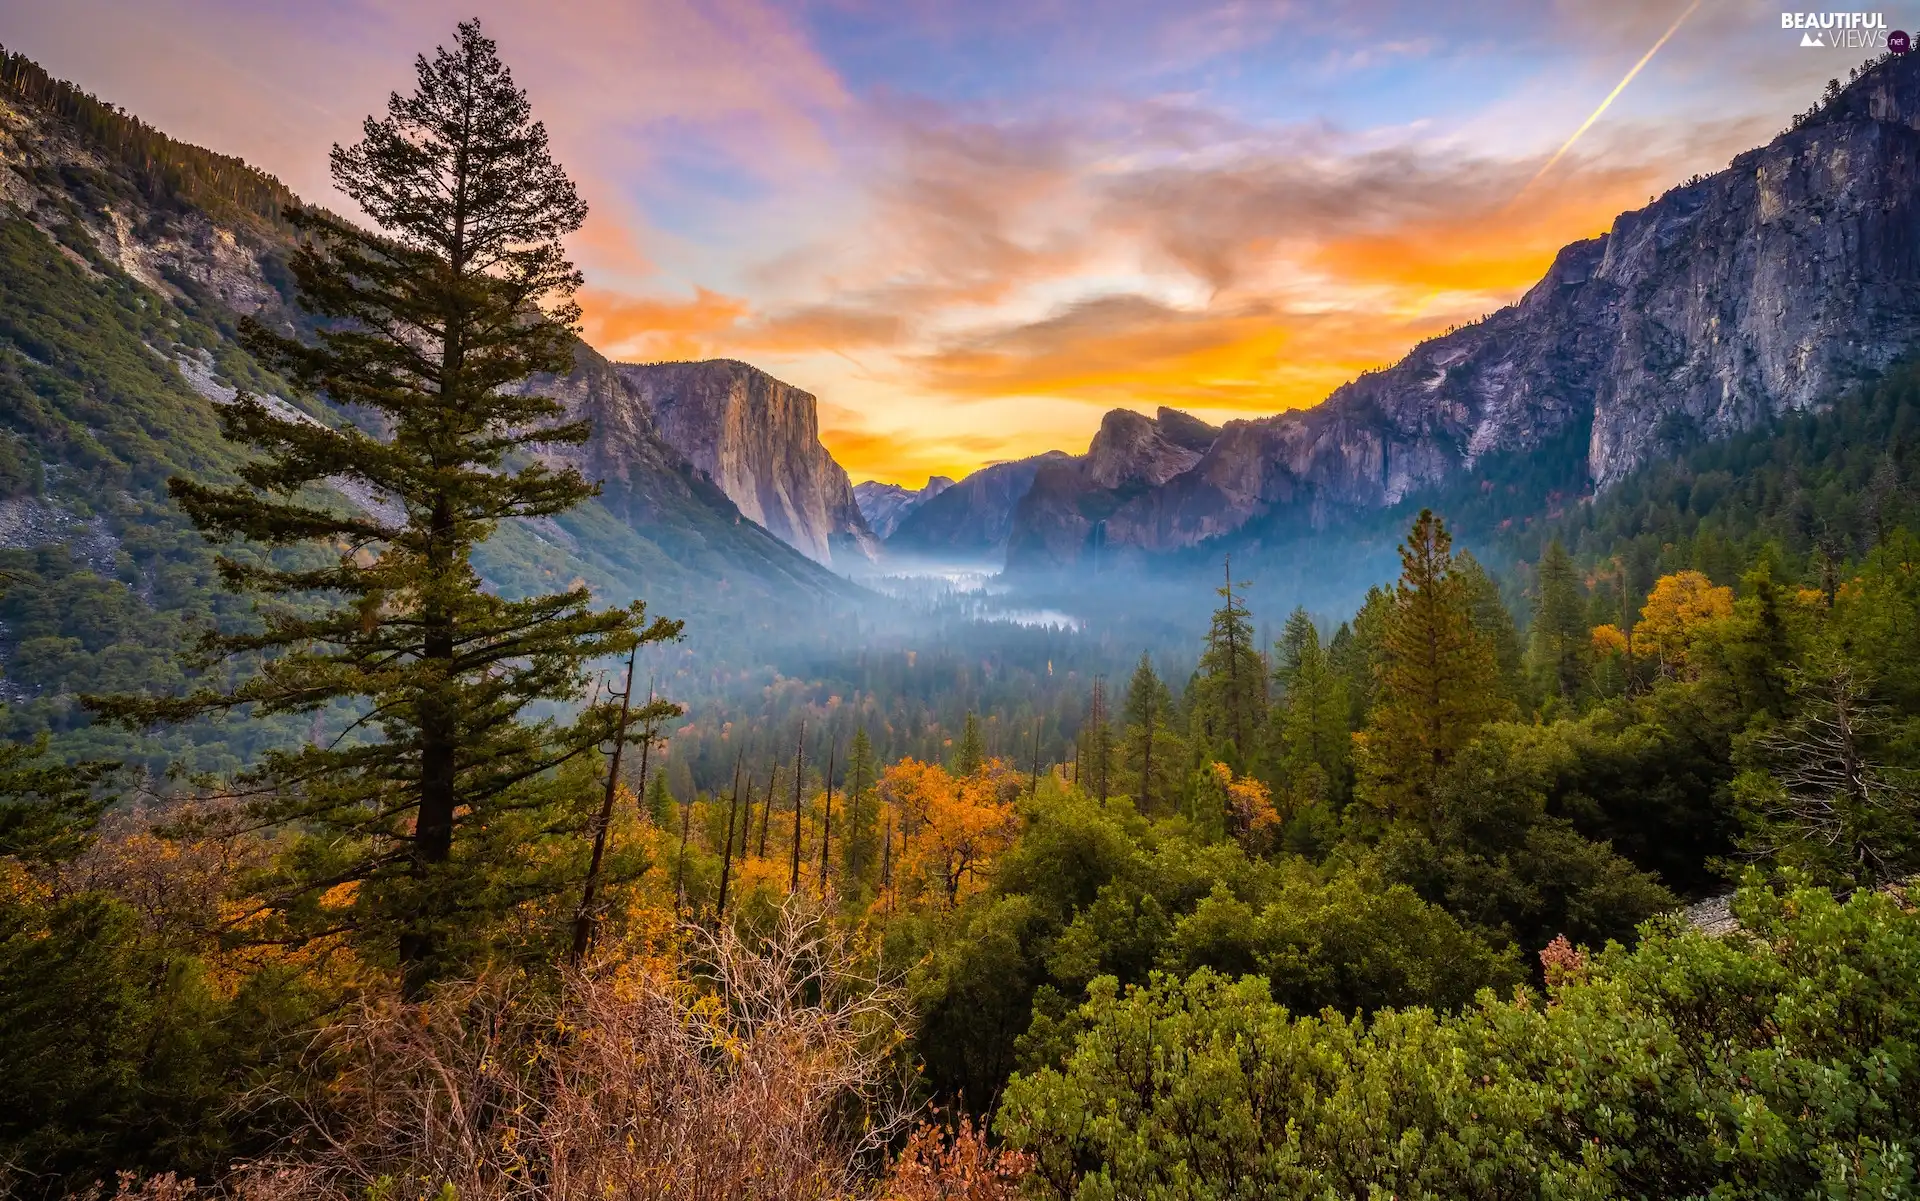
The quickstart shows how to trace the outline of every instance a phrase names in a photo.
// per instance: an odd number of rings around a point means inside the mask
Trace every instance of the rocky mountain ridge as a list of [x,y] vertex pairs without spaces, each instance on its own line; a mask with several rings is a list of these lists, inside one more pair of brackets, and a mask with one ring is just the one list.
[[1586,426],[1584,477],[1601,490],[1672,446],[1745,430],[1772,416],[1813,405],[1920,346],[1920,55],[1878,61],[1810,118],[1710,177],[1673,189],[1643,209],[1622,214],[1605,235],[1569,245],[1523,299],[1480,322],[1422,344],[1394,366],[1347,383],[1315,408],[1229,423],[1189,467],[1129,495],[1042,476],[1049,489],[1023,506],[1009,537],[1009,568],[1043,570],[1072,566],[1092,552],[1161,554],[1232,536],[1260,539],[1291,536],[1463,479],[1484,457],[1501,452],[1528,453]]
[[951,477],[935,475],[921,489],[909,489],[904,486],[869,480],[853,486],[855,501],[875,536],[883,540],[889,537],[904,518],[921,505],[954,485],[955,481]]
[[1050,451],[1036,457],[993,464],[977,470],[922,504],[902,519],[884,544],[890,554],[946,561],[961,561],[996,567],[1004,560],[1007,541],[1013,528],[1015,510],[1031,488],[1036,474],[1045,466],[1072,458],[1061,451]]
[[[292,396],[254,364],[230,337],[237,317],[250,316],[291,331],[301,323],[285,261],[294,243],[279,208],[300,202],[288,189],[237,160],[177,142],[43,72],[28,60],[0,51],[0,222],[33,229],[14,240],[24,254],[59,257],[110,304],[131,305],[164,378],[153,392],[119,399],[114,381],[88,383],[111,414],[151,422],[138,405],[185,406],[167,426],[205,437],[206,415],[185,410],[227,402],[237,387]],[[730,498],[663,437],[641,397],[597,354],[581,344],[574,378],[549,383],[555,396],[595,418],[594,440],[564,453],[606,489],[603,496],[556,520],[511,524],[486,553],[491,578],[502,586],[583,575],[622,599],[637,594],[672,604],[719,586],[735,595],[845,596],[849,586],[747,519]],[[77,544],[66,510],[86,511],[101,500],[48,487],[33,500],[49,519],[12,525],[7,546]],[[80,371],[44,348],[35,352],[0,329],[0,355],[58,372]],[[40,447],[37,425],[10,431],[46,462],[49,484],[72,448],[58,439]],[[321,398],[295,398],[308,419],[342,420]],[[195,445],[166,448],[187,459],[231,456],[231,448]],[[45,271],[28,257],[6,263],[8,272]],[[164,330],[205,330],[178,344]],[[133,500],[165,506],[163,490]],[[841,472],[844,508],[857,515]],[[0,276],[0,289],[26,281]],[[803,418],[811,435],[811,397]],[[380,500],[349,495],[364,507]],[[137,436],[160,437],[152,424]]]

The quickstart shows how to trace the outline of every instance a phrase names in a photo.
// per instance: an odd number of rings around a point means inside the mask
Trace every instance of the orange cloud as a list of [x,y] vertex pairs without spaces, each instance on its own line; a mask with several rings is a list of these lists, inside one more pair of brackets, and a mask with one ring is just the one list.
[[582,331],[587,342],[610,358],[650,361],[712,358],[728,344],[724,335],[751,312],[747,301],[699,287],[691,301],[632,296],[600,289],[584,289],[579,297],[583,313]]

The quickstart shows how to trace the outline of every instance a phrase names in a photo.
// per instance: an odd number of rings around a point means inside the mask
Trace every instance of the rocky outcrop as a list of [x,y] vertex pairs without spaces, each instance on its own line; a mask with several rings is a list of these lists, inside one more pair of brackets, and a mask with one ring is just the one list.
[[1086,553],[1097,553],[1102,543],[1103,523],[1119,508],[1193,468],[1221,431],[1187,414],[1162,407],[1154,419],[1123,408],[1107,413],[1086,454],[1046,463],[1036,472],[1032,486],[1016,508],[1008,541],[1007,562],[1010,568],[1076,563]]
[[1002,558],[1012,528],[1015,509],[1031,488],[1037,473],[1045,466],[1072,458],[1063,452],[1051,451],[1039,456],[990,465],[971,474],[918,507],[902,521],[885,543],[887,551],[936,558],[989,561]]
[[903,519],[921,505],[954,485],[955,481],[947,476],[932,476],[921,489],[908,489],[903,486],[868,480],[853,487],[855,501],[873,534],[882,541],[888,538]]
[[1624,214],[1600,237],[1568,246],[1522,300],[1481,322],[1420,345],[1396,366],[1349,382],[1316,408],[1228,424],[1189,468],[1100,512],[1076,543],[1073,522],[1034,498],[1034,532],[1016,531],[1017,566],[1042,567],[1072,564],[1089,542],[1147,552],[1175,550],[1256,526],[1274,530],[1318,527],[1356,509],[1377,508],[1460,478],[1491,453],[1532,453],[1586,427],[1584,476],[1601,490],[1680,442],[1729,435],[1786,411],[1808,408],[1920,345],[1920,55],[1875,65],[1809,122],[1734,160],[1726,171],[1670,191],[1644,209]]
[[636,400],[648,410],[658,436],[707,476],[752,520],[820,563],[833,563],[836,554],[872,558],[878,545],[857,504],[847,474],[820,442],[815,397],[742,362],[712,359],[705,362],[615,365],[618,375]]

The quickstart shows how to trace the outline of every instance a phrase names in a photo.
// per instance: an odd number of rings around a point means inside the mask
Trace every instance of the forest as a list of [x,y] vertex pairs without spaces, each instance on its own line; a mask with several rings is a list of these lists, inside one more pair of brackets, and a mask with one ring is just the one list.
[[[373,230],[294,203],[262,216],[298,233],[287,289],[313,319],[291,331],[240,321],[250,382],[301,396],[303,417],[244,391],[203,431],[156,399],[145,446],[102,414],[96,475],[52,481],[77,496],[115,491],[136,468],[166,479],[168,505],[102,516],[164,567],[116,592],[73,551],[7,552],[9,674],[71,685],[70,708],[11,692],[0,798],[0,1189],[20,1198],[713,1199],[1908,1197],[1920,1186],[1920,694],[1920,519],[1908,488],[1920,373],[1899,367],[1815,412],[1674,458],[1610,490],[1502,527],[1481,497],[1549,485],[1516,475],[1388,514],[1399,573],[1351,611],[1256,618],[1244,555],[1209,564],[1210,618],[1162,620],[1115,674],[1113,636],[981,623],[855,652],[823,639],[792,674],[675,657],[707,611],[609,603],[587,581],[506,593],[482,576],[498,528],[568,513],[597,486],[530,451],[588,436],[553,400],[508,386],[570,363],[581,279],[562,247],[586,210],[493,44],[469,22],[331,165]],[[0,250],[43,286],[0,297],[10,344],[0,385],[21,414],[84,442],[99,379],[133,377],[157,399],[173,388],[130,304],[78,312],[47,300],[72,281],[20,221],[0,225]],[[123,603],[133,587],[219,596],[216,620],[192,631]],[[214,168],[154,142],[156,186]],[[50,485],[0,442],[7,495]],[[90,326],[81,380],[46,366]],[[216,346],[209,327],[173,322],[165,338]],[[342,480],[395,503],[348,504]]]

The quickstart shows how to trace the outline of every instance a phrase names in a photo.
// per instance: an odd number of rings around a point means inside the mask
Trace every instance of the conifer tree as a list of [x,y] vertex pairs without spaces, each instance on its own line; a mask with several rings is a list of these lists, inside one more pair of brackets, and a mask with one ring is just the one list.
[[113,764],[95,761],[69,764],[48,757],[49,738],[43,733],[31,742],[0,744],[0,857],[28,864],[45,864],[70,859],[86,848],[95,825],[111,799],[103,790],[115,769]]
[[1254,740],[1266,730],[1266,666],[1255,647],[1250,612],[1241,593],[1248,585],[1232,581],[1230,559],[1227,561],[1225,585],[1216,590],[1223,604],[1214,612],[1198,671],[1192,717],[1195,737],[1206,747],[1225,753],[1237,769],[1245,771],[1248,759],[1258,751]]
[[1187,752],[1171,725],[1174,716],[1172,694],[1157,674],[1147,653],[1143,653],[1129,684],[1123,713],[1124,729],[1122,755],[1128,787],[1142,812],[1153,812],[1170,804],[1177,794]]
[[1585,686],[1589,667],[1590,624],[1586,617],[1587,599],[1571,558],[1557,538],[1545,547],[1536,570],[1537,599],[1531,625],[1528,650],[1531,667],[1544,689],[1568,702],[1578,697]]
[[863,880],[874,860],[878,836],[876,828],[877,810],[871,791],[877,774],[871,741],[864,727],[857,725],[848,752],[844,827],[841,840],[841,852],[845,879],[857,882]]
[[985,760],[983,742],[977,714],[969,710],[965,716],[962,738],[954,762],[955,775],[969,776],[979,771]]
[[1082,787],[1103,802],[1107,800],[1113,784],[1114,753],[1112,724],[1104,677],[1096,676],[1093,682],[1088,714],[1080,738],[1081,762],[1085,775],[1078,781]]
[[1346,682],[1350,708],[1350,726],[1363,726],[1372,707],[1381,667],[1386,626],[1394,605],[1393,592],[1374,585],[1369,589],[1362,604],[1352,620],[1337,633],[1330,647],[1335,668]]
[[666,777],[666,772],[662,770],[653,773],[646,787],[644,805],[650,820],[660,830],[672,830],[676,828],[679,818],[679,805],[674,797]]
[[1274,713],[1277,763],[1292,792],[1301,797],[1316,794],[1324,800],[1345,786],[1350,748],[1348,698],[1345,680],[1338,674],[1320,640],[1317,628],[1304,608],[1295,608],[1276,647],[1278,662],[1274,673],[1282,695]]
[[[303,556],[221,558],[224,582],[263,599],[258,631],[209,639],[207,660],[258,654],[263,665],[233,687],[208,686],[179,698],[98,701],[108,715],[140,725],[249,706],[259,714],[320,711],[336,700],[361,707],[354,736],[269,756],[254,778],[258,819],[300,831],[306,842],[263,887],[289,938],[341,928],[357,931],[364,954],[397,958],[410,997],[437,976],[466,968],[485,918],[566,882],[547,878],[562,860],[529,849],[569,827],[554,772],[612,735],[607,707],[590,708],[575,722],[523,716],[535,702],[577,703],[590,661],[678,635],[679,622],[645,619],[643,605],[599,611],[586,587],[510,600],[483,587],[472,553],[502,522],[560,514],[597,491],[573,469],[553,470],[529,453],[539,446],[582,443],[591,431],[554,401],[520,387],[534,373],[570,371],[580,277],[562,248],[586,211],[491,41],[474,21],[459,25],[454,46],[416,60],[417,89],[364,122],[361,142],[331,152],[333,180],[379,227],[368,231],[317,209],[286,212],[306,240],[289,261],[303,306],[319,319],[313,342],[298,341],[248,321],[242,335],[255,356],[300,384],[371,417],[364,425],[288,419],[246,393],[222,411],[226,435],[256,453],[236,486],[172,479],[171,494],[207,537],[269,548],[308,548]],[[321,491],[331,480],[389,502],[360,509],[344,506]],[[661,701],[631,715],[633,740],[679,708]]]
[[1492,648],[1473,623],[1472,598],[1456,568],[1449,532],[1431,510],[1422,511],[1401,548],[1402,572],[1383,631],[1381,664],[1370,720],[1356,749],[1361,797],[1390,816],[1430,817],[1437,783],[1457,755],[1483,724],[1499,716],[1505,707],[1499,693],[1499,673]]
[[1473,625],[1493,653],[1502,697],[1517,707],[1526,706],[1528,694],[1525,671],[1525,649],[1515,622],[1501,597],[1498,584],[1470,552],[1463,550],[1455,554],[1453,568],[1467,601]]

